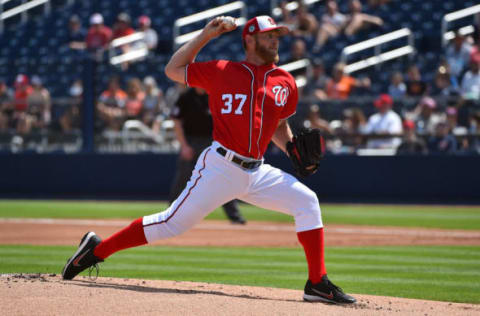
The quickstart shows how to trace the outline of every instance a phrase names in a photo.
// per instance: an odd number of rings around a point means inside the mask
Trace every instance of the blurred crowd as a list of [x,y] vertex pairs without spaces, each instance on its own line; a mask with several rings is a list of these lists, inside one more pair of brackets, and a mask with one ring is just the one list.
[[141,40],[119,46],[119,52],[125,53],[134,48],[145,47],[152,52],[157,48],[158,42],[158,34],[152,26],[151,20],[148,16],[144,15],[138,17],[135,24],[137,28],[133,29],[131,16],[124,12],[118,14],[112,27],[105,25],[103,16],[99,13],[95,13],[89,18],[90,25],[88,29],[84,28],[79,17],[75,14],[70,18],[68,28],[68,44],[71,49],[81,51],[87,50],[96,60],[101,60],[105,51],[109,49],[110,43],[115,39],[131,35],[137,32],[143,32],[145,37]]
[[[414,62],[407,64],[390,74],[390,82],[381,82],[374,72],[367,72],[360,75],[347,73],[345,63],[337,62],[330,66],[322,60],[322,48],[339,35],[348,36],[382,27],[382,18],[363,12],[362,2],[355,0],[348,1],[348,12],[340,12],[336,0],[326,0],[324,14],[314,14],[309,7],[300,2],[294,13],[288,11],[286,1],[281,4],[283,22],[291,27],[293,35],[288,56],[282,58],[284,63],[306,59],[310,60],[310,66],[292,71],[293,76],[304,79],[305,84],[300,87],[301,101],[297,112],[302,126],[320,128],[327,135],[329,151],[333,153],[420,154],[480,154],[480,34],[480,16],[476,16],[476,32],[467,36],[455,31],[454,37],[444,48],[440,60],[433,73],[422,73],[422,68]],[[140,122],[156,133],[162,133],[162,124],[170,119],[171,110],[185,87],[180,85],[163,87],[151,76],[140,78],[124,75],[112,76],[105,87],[98,87],[95,103],[95,127],[97,134],[106,131],[120,132],[129,120]],[[48,90],[38,75],[19,74],[11,85],[0,79],[0,134],[9,131],[22,135],[47,129],[63,132],[81,129],[81,108],[83,89],[81,80],[74,81],[66,95],[71,101],[68,106],[56,111]],[[90,28],[85,31],[77,15],[70,18],[68,45],[71,50],[98,52],[107,49],[112,39],[142,31],[146,34],[143,45],[156,49],[158,38],[147,15],[138,17],[135,24],[138,29],[133,29],[131,19],[126,13],[120,13],[111,28],[105,25],[101,14],[95,13],[90,18]],[[370,0],[367,5],[374,7],[384,5],[389,0]],[[339,109],[332,115],[331,105]],[[380,93],[374,86],[382,86]],[[122,47],[122,51],[128,51],[128,46]]]
[[175,87],[167,90],[165,94],[152,76],[145,77],[143,81],[138,78],[132,78],[127,81],[125,89],[122,89],[120,78],[116,76],[112,76],[109,81],[107,89],[101,93],[97,101],[96,106],[97,117],[96,126],[98,131],[120,131],[127,120],[135,120],[140,121],[147,127],[158,133],[161,131],[161,125],[169,116],[172,106],[182,89]]
[[[340,12],[336,0],[326,0],[324,13],[319,20],[301,1],[294,15],[287,8],[287,2],[282,2],[283,22],[292,28],[294,36],[286,63],[301,60],[306,58],[310,60],[310,68],[298,69],[291,73],[297,78],[304,78],[306,83],[300,90],[306,117],[303,123],[304,127],[316,127],[322,129],[329,137],[329,150],[336,153],[358,153],[364,150],[377,150],[376,153],[392,154],[427,153],[445,154],[480,153],[479,141],[480,95],[480,14],[475,17],[476,32],[467,37],[458,31],[454,31],[454,37],[445,47],[434,74],[421,72],[421,68],[414,63],[406,64],[403,70],[392,72],[388,85],[367,74],[358,75],[346,73],[346,63],[336,62],[330,70],[321,58],[322,54],[321,49],[327,42],[342,34],[347,37],[376,28],[381,28],[383,22],[381,18],[362,12],[362,3],[358,0],[350,0],[348,4],[349,12],[345,13]],[[342,117],[331,116],[325,105],[333,101],[341,107],[342,101],[354,100],[364,96],[369,96],[375,100],[366,107],[350,107],[343,110]],[[368,1],[371,7],[382,5],[389,1]],[[372,89],[373,83],[382,86],[380,94]],[[309,50],[308,45],[313,38],[314,45]]]
[[[325,0],[326,12],[317,19],[315,14],[310,13],[307,5],[302,1],[298,1],[298,8],[293,16],[287,7],[287,1],[283,1],[280,6],[282,10],[283,23],[287,25],[293,30],[292,35],[302,37],[313,37],[315,42],[311,52],[318,53],[328,40],[333,39],[341,34],[350,37],[363,30],[376,27],[381,27],[384,22],[380,17],[364,13],[361,0],[349,0],[348,4],[349,12],[345,14],[340,12],[336,0]],[[376,6],[381,4],[373,1],[370,5]]]

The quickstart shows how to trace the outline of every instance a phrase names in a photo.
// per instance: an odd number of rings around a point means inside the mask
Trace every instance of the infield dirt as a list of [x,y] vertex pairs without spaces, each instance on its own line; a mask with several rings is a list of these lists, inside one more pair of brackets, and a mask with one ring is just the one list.
[[0,301],[3,315],[423,315],[480,315],[480,305],[463,304],[363,295],[356,295],[358,303],[348,306],[341,306],[318,303],[307,303],[302,301],[302,291],[294,290],[187,282],[100,278],[93,282],[83,277],[70,281],[63,281],[59,275],[20,275],[0,275]]
[[[174,238],[158,241],[153,245],[203,246],[299,247],[293,223],[248,222],[248,225],[233,225],[225,221],[205,220],[184,234]],[[415,228],[341,225],[327,225],[325,229],[326,246],[417,245],[480,245],[480,231],[455,230]],[[0,220],[0,244],[64,245],[77,245],[84,233],[91,230],[95,231],[99,236],[104,238],[124,227],[131,222],[126,220],[83,220],[61,219],[11,219],[5,218]]]

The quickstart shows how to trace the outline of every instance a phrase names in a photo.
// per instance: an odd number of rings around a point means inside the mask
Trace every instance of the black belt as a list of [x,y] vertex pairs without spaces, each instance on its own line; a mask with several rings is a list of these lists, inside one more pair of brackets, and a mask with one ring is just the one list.
[[[233,155],[233,157],[231,161],[235,163],[243,168],[248,169],[254,169],[259,167],[262,163],[262,161],[247,161],[237,156]],[[219,154],[225,157],[227,153],[226,149],[222,148],[223,147],[218,147],[216,150]]]

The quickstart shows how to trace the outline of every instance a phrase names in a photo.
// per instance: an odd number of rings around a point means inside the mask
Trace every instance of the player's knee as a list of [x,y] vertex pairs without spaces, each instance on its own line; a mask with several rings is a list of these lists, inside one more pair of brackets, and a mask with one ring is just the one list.
[[303,198],[302,196],[302,201],[305,209],[311,210],[314,212],[316,211],[314,210],[319,210],[319,201],[317,196],[315,192],[309,189],[307,189],[308,190],[305,190]]
[[316,193],[309,189],[305,190],[302,202],[299,206],[294,214],[296,226],[297,231],[302,231],[323,227],[320,205]]

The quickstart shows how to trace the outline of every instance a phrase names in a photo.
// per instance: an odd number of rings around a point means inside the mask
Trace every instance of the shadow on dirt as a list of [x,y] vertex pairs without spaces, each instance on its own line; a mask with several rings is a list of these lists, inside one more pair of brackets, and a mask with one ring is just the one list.
[[282,301],[293,302],[298,302],[301,300],[282,299],[278,299],[263,297],[257,295],[239,294],[231,294],[219,291],[203,290],[187,290],[183,289],[163,288],[159,288],[140,285],[136,285],[124,284],[126,285],[112,283],[102,282],[96,282],[80,280],[72,281],[72,285],[101,288],[108,288],[120,290],[124,290],[140,292],[153,293],[169,293],[190,295],[201,294],[213,295],[230,297],[251,299],[260,300]]

